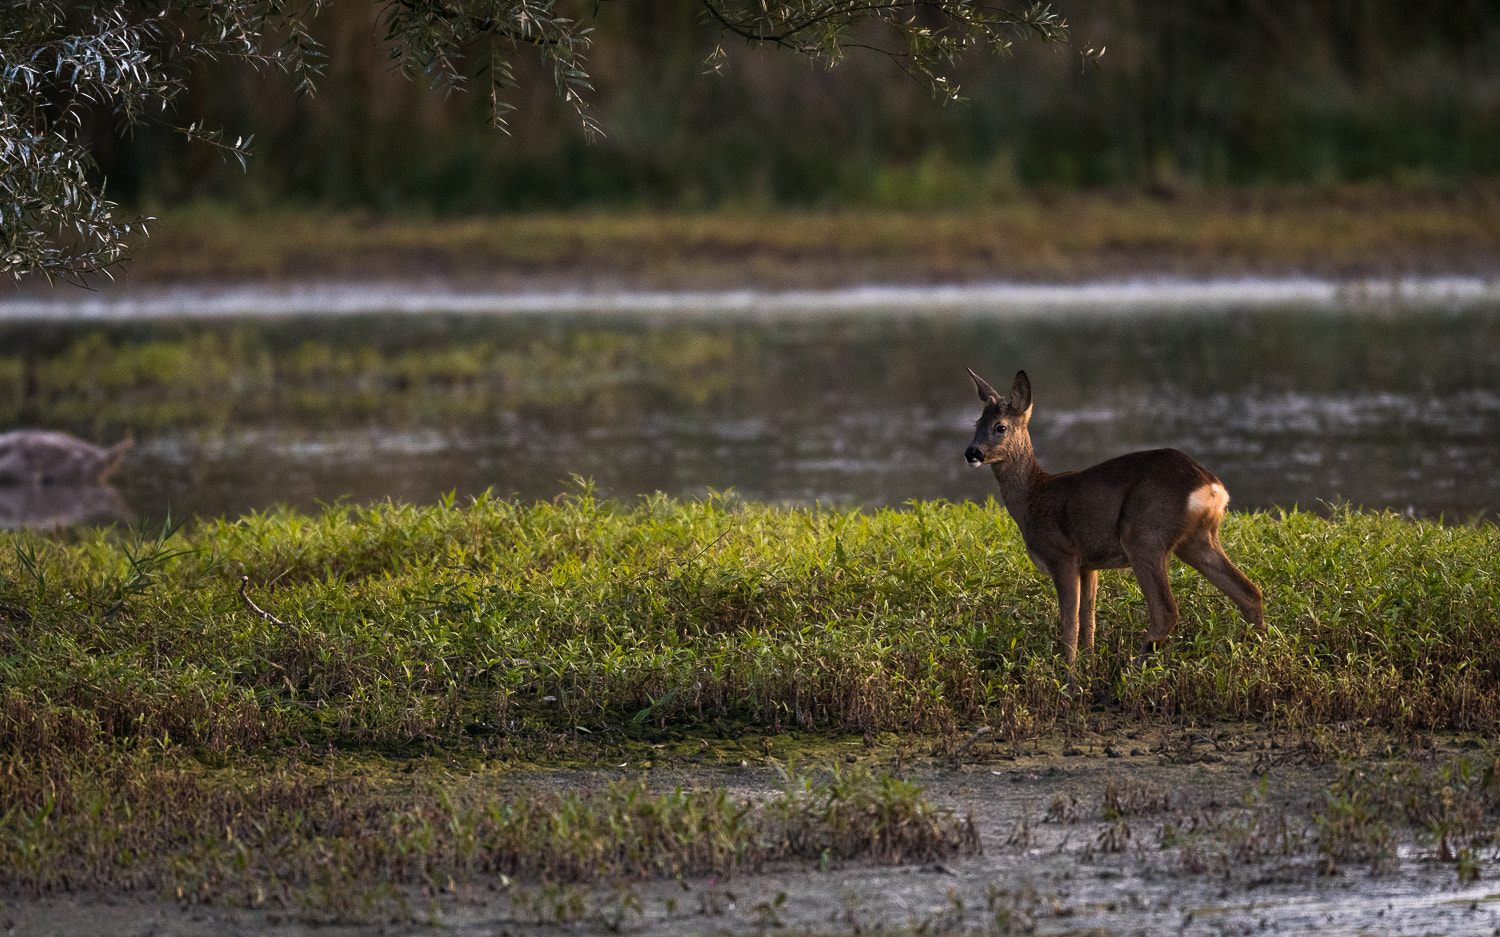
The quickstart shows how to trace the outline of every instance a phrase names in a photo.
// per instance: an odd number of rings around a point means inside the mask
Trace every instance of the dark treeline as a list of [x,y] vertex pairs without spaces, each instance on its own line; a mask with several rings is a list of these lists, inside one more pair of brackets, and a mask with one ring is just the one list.
[[[329,60],[315,96],[298,98],[286,76],[231,69],[197,75],[185,118],[223,127],[230,136],[254,133],[256,155],[247,172],[162,130],[119,141],[101,128],[100,156],[114,196],[136,205],[162,206],[207,196],[254,206],[285,203],[447,213],[625,204],[691,208],[730,204],[974,205],[1038,186],[1208,187],[1373,181],[1439,186],[1500,172],[1500,4],[1489,0],[1285,0],[1109,0],[1063,5],[1080,40],[1109,50],[1096,70],[1065,50],[1020,42],[1012,59],[976,58],[959,68],[965,105],[945,106],[878,55],[856,55],[826,71],[788,53],[743,48],[700,21],[697,5],[669,0],[630,0],[586,6],[597,39],[590,57],[604,139],[587,143],[572,112],[555,101],[549,79],[520,59],[509,137],[487,126],[487,79],[447,99],[391,73],[371,0],[332,0],[315,23]],[[722,40],[728,59],[721,74],[705,74],[705,56]]]

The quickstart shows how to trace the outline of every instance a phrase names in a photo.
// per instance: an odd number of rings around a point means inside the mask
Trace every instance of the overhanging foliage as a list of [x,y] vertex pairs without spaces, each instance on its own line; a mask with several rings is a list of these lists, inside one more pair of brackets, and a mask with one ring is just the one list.
[[[307,29],[323,0],[174,0],[65,4],[57,0],[22,0],[0,13],[0,272],[16,280],[35,275],[84,283],[119,266],[148,219],[124,219],[108,195],[89,148],[95,124],[111,122],[124,133],[148,121],[161,121],[243,163],[249,152],[249,138],[225,139],[220,130],[183,122],[173,113],[193,66],[232,58],[293,73],[300,92],[312,93],[323,55]],[[851,49],[875,49],[948,100],[959,95],[947,72],[959,56],[975,48],[1005,53],[1017,37],[1033,35],[1047,42],[1069,44],[1066,20],[1042,3],[1018,9],[966,0],[871,2],[867,0],[701,0],[706,18],[751,44],[774,45],[833,66]],[[553,0],[387,0],[380,5],[384,39],[396,69],[447,94],[483,77],[488,83],[492,121],[503,129],[510,108],[507,93],[516,83],[511,61],[523,46],[533,51],[552,75],[560,98],[576,113],[588,134],[598,133],[589,108],[590,77],[584,59],[592,38],[585,5],[578,14]],[[1098,57],[1093,49],[1078,48],[1085,57]],[[708,58],[716,67],[719,49]]]

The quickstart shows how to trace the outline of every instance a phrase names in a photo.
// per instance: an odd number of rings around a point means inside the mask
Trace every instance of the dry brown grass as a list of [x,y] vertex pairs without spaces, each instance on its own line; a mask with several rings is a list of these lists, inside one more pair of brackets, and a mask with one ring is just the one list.
[[1066,280],[1149,274],[1185,275],[1296,274],[1350,276],[1494,271],[1500,252],[1500,184],[1477,183],[1452,190],[1365,188],[1253,190],[1237,192],[1077,193],[990,204],[970,210],[760,210],[675,213],[635,210],[444,219],[386,218],[347,213],[277,211],[245,213],[209,206],[165,212],[137,255],[130,282],[376,278],[414,279],[490,288],[556,286],[664,288],[823,287],[869,282],[977,281],[989,279]]

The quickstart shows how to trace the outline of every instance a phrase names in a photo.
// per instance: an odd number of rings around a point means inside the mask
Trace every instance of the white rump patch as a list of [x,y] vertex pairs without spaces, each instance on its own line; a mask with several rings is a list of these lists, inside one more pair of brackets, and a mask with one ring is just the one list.
[[1220,483],[1213,483],[1195,490],[1190,495],[1188,501],[1188,509],[1191,514],[1196,515],[1211,512],[1221,514],[1225,511],[1229,502],[1229,496],[1226,489]]

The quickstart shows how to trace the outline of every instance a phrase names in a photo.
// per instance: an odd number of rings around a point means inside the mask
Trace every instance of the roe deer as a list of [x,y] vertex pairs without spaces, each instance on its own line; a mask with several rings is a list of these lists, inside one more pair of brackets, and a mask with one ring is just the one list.
[[965,455],[970,466],[989,465],[1000,486],[1003,502],[1018,526],[1032,562],[1052,577],[1060,606],[1065,657],[1071,669],[1080,644],[1085,651],[1093,648],[1098,570],[1131,567],[1144,594],[1151,619],[1140,653],[1148,654],[1170,634],[1179,616],[1168,578],[1168,561],[1173,552],[1231,599],[1248,623],[1265,632],[1262,592],[1230,560],[1221,547],[1218,530],[1230,497],[1220,480],[1182,452],[1173,449],[1139,450],[1081,470],[1053,475],[1041,469],[1034,455],[1028,429],[1033,404],[1030,381],[1019,371],[1007,396],[1002,396],[970,369],[984,409]]

